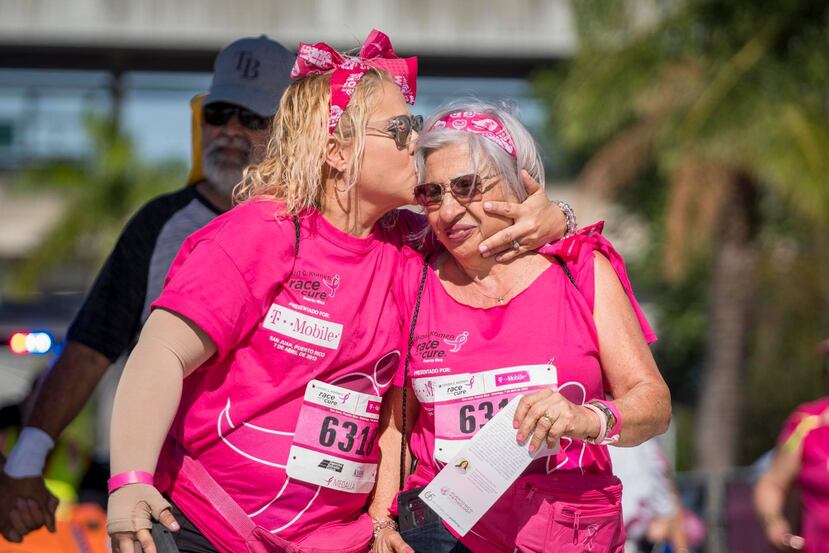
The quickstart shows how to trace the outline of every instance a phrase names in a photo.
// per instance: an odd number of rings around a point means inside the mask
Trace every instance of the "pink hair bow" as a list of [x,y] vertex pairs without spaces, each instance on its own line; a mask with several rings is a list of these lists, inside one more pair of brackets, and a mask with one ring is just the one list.
[[295,79],[324,73],[333,70],[330,83],[331,89],[328,130],[333,132],[357,85],[371,67],[388,72],[401,91],[408,104],[414,104],[416,93],[417,57],[401,58],[396,56],[388,36],[374,28],[368,36],[361,49],[358,57],[344,56],[325,43],[308,44],[300,43],[296,61],[290,76]]

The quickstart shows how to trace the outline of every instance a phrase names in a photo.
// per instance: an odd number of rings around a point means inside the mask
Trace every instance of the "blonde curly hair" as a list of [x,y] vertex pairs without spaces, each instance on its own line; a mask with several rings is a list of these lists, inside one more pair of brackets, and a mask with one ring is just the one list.
[[303,78],[292,83],[282,97],[273,125],[263,161],[246,169],[243,178],[234,192],[234,199],[238,202],[260,197],[275,199],[284,203],[287,214],[297,214],[309,208],[320,209],[323,196],[323,184],[332,169],[325,163],[328,139],[333,138],[343,147],[351,147],[351,157],[342,176],[348,188],[353,186],[360,172],[365,143],[365,133],[369,117],[376,105],[384,82],[395,82],[388,73],[372,68],[363,77],[356,88],[333,133],[329,135],[328,128],[331,72]]

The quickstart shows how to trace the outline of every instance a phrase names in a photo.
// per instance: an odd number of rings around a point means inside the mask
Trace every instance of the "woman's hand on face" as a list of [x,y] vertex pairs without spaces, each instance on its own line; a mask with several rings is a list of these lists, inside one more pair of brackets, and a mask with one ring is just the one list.
[[400,533],[392,528],[383,528],[377,535],[372,544],[371,553],[415,553],[414,549],[407,545],[400,535]]
[[529,452],[536,452],[546,440],[548,447],[555,447],[562,437],[580,440],[596,436],[600,430],[600,422],[591,410],[571,402],[558,392],[552,389],[545,389],[523,397],[520,401],[514,416],[513,426],[518,430],[517,439],[522,444],[530,437]]
[[[529,196],[521,203],[485,201],[483,207],[487,213],[501,216],[514,220],[513,225],[496,233],[480,244],[479,250],[484,258],[496,254],[496,260],[500,262],[508,261],[519,255],[536,249],[547,243],[563,237],[566,230],[566,220],[562,211],[548,199],[542,186],[524,170],[521,170],[521,179]],[[520,245],[516,250],[514,246],[516,242]]]

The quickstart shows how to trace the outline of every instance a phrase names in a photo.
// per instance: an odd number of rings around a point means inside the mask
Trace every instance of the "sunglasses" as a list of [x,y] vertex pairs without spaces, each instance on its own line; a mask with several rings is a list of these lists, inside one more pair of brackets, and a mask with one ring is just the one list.
[[372,129],[380,132],[386,137],[393,138],[398,149],[402,150],[408,147],[412,131],[419,132],[423,129],[423,116],[400,115],[387,120],[385,128],[381,129]]
[[247,129],[256,131],[265,129],[268,125],[269,118],[260,115],[246,108],[232,104],[226,103],[212,103],[203,107],[204,122],[212,126],[223,126],[235,115],[237,115],[239,122]]
[[[481,176],[474,174],[468,174],[450,179],[448,188],[455,199],[461,203],[467,203],[473,201],[475,197],[490,189],[494,184],[488,187],[484,190],[479,183],[494,178],[498,175],[496,174]],[[446,186],[442,183],[426,183],[420,184],[414,187],[414,196],[417,203],[423,206],[437,206],[441,204],[446,191]]]

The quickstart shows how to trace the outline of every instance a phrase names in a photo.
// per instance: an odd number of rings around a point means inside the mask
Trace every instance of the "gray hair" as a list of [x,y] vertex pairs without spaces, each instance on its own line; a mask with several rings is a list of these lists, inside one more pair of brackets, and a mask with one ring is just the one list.
[[[450,102],[439,107],[427,120],[424,125],[424,130],[420,133],[415,146],[415,160],[419,182],[424,176],[426,159],[429,154],[446,146],[454,144],[467,144],[471,154],[469,161],[470,172],[477,172],[491,168],[499,175],[505,192],[514,196],[521,202],[528,197],[520,175],[523,168],[543,187],[545,183],[544,169],[538,145],[528,130],[510,111],[506,104],[500,106],[475,99],[462,99]],[[433,128],[436,122],[454,112],[473,112],[490,115],[499,120],[511,137],[515,147],[516,159],[495,143],[478,134],[449,128]]]

